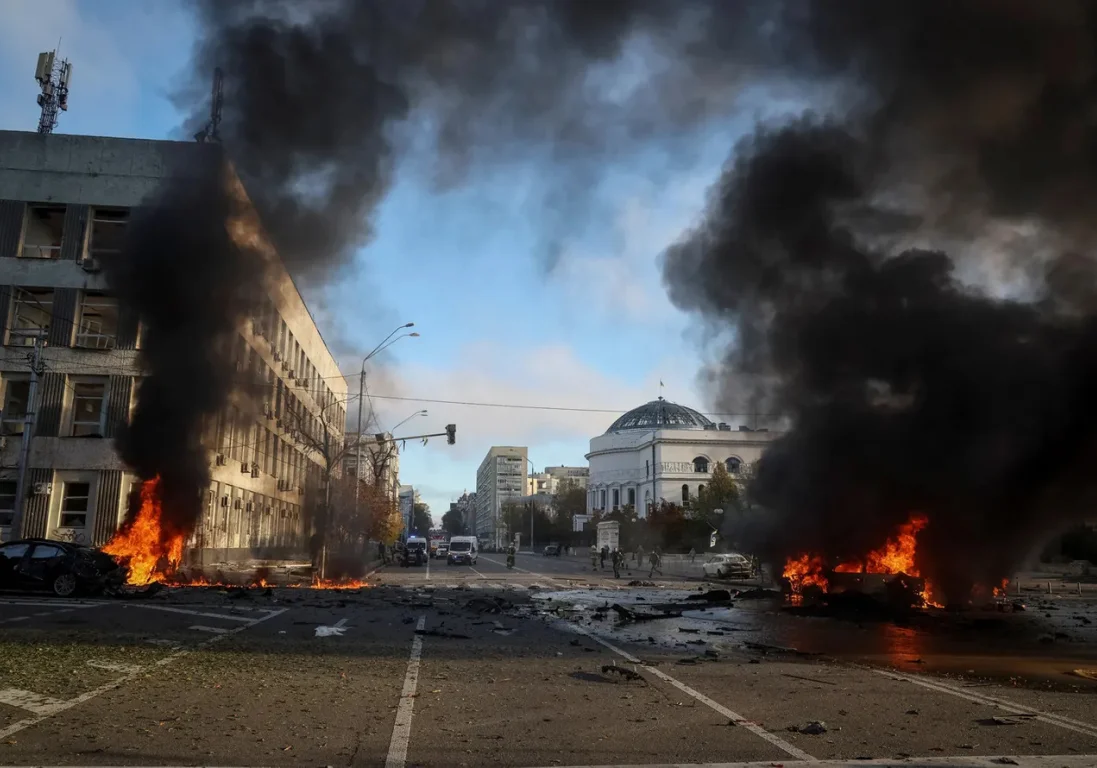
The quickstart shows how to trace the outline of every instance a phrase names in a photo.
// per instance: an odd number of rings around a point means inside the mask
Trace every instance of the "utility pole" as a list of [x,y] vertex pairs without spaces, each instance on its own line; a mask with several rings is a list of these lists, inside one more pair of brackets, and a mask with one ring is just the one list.
[[36,417],[36,411],[38,379],[42,371],[41,355],[42,337],[39,335],[34,337],[34,344],[31,356],[31,369],[19,461],[15,506],[11,529],[13,539],[22,538],[23,532],[24,509],[27,496],[26,484],[31,440]]

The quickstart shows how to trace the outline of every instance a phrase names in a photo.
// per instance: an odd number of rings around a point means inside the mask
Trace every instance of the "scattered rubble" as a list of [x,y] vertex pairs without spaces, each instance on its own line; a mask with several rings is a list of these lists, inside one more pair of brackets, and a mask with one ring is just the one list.
[[644,681],[643,676],[634,671],[624,667],[620,667],[615,664],[608,664],[601,667],[602,674],[612,674],[617,675],[629,682],[636,681]]
[[792,725],[786,729],[792,732],[796,732],[811,735],[820,735],[826,733],[831,729],[822,721],[811,721],[806,724],[801,726]]

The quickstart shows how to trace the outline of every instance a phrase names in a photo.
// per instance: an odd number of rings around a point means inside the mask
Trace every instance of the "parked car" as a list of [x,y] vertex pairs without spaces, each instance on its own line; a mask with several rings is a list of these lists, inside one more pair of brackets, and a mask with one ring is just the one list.
[[556,544],[551,544],[544,547],[543,554],[546,556],[558,556],[560,553],[560,545]]
[[440,558],[444,558],[447,556],[449,549],[448,543],[441,543],[437,545],[436,552],[436,556]]
[[46,539],[24,539],[0,544],[0,589],[31,590],[48,590],[61,597],[68,597],[78,593],[97,594],[109,589],[117,589],[123,585],[128,571],[112,557],[94,547]]
[[703,565],[704,575],[708,577],[725,578],[749,578],[752,574],[752,568],[750,560],[742,554],[731,553],[712,555]]

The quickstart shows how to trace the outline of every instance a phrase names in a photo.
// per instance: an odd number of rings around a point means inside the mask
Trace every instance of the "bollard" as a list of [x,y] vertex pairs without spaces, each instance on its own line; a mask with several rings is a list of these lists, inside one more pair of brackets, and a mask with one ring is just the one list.
[[1047,586],[1047,594],[1052,594],[1052,586],[1050,581],[1048,581]]
[[1081,584],[1079,581],[1077,584],[1077,593],[1080,597],[1082,595],[1082,591]]

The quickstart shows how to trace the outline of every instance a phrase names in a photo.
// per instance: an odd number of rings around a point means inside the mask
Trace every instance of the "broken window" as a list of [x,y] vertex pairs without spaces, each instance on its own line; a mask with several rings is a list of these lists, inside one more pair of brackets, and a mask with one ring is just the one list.
[[86,527],[90,503],[90,482],[64,482],[60,514],[60,527]]
[[73,384],[72,419],[71,435],[76,437],[87,436],[102,436],[105,432],[106,404],[106,377],[99,379],[76,380]]
[[17,484],[15,480],[0,480],[0,526],[9,526],[13,525]]
[[33,346],[36,338],[43,338],[47,335],[51,320],[53,299],[54,294],[53,290],[15,288],[13,298],[12,317],[7,344],[17,346]]
[[79,312],[75,346],[96,349],[114,349],[117,337],[119,320],[117,299],[100,293],[89,292],[83,295]]
[[29,396],[29,377],[6,376],[4,384],[4,398],[2,416],[3,433],[13,435],[23,434]]
[[20,258],[56,259],[60,257],[62,243],[63,225],[65,214],[65,206],[32,204],[27,208],[25,233]]
[[99,259],[119,253],[122,249],[129,217],[129,211],[122,209],[109,209],[95,208],[92,216],[90,237],[88,244],[88,257]]

